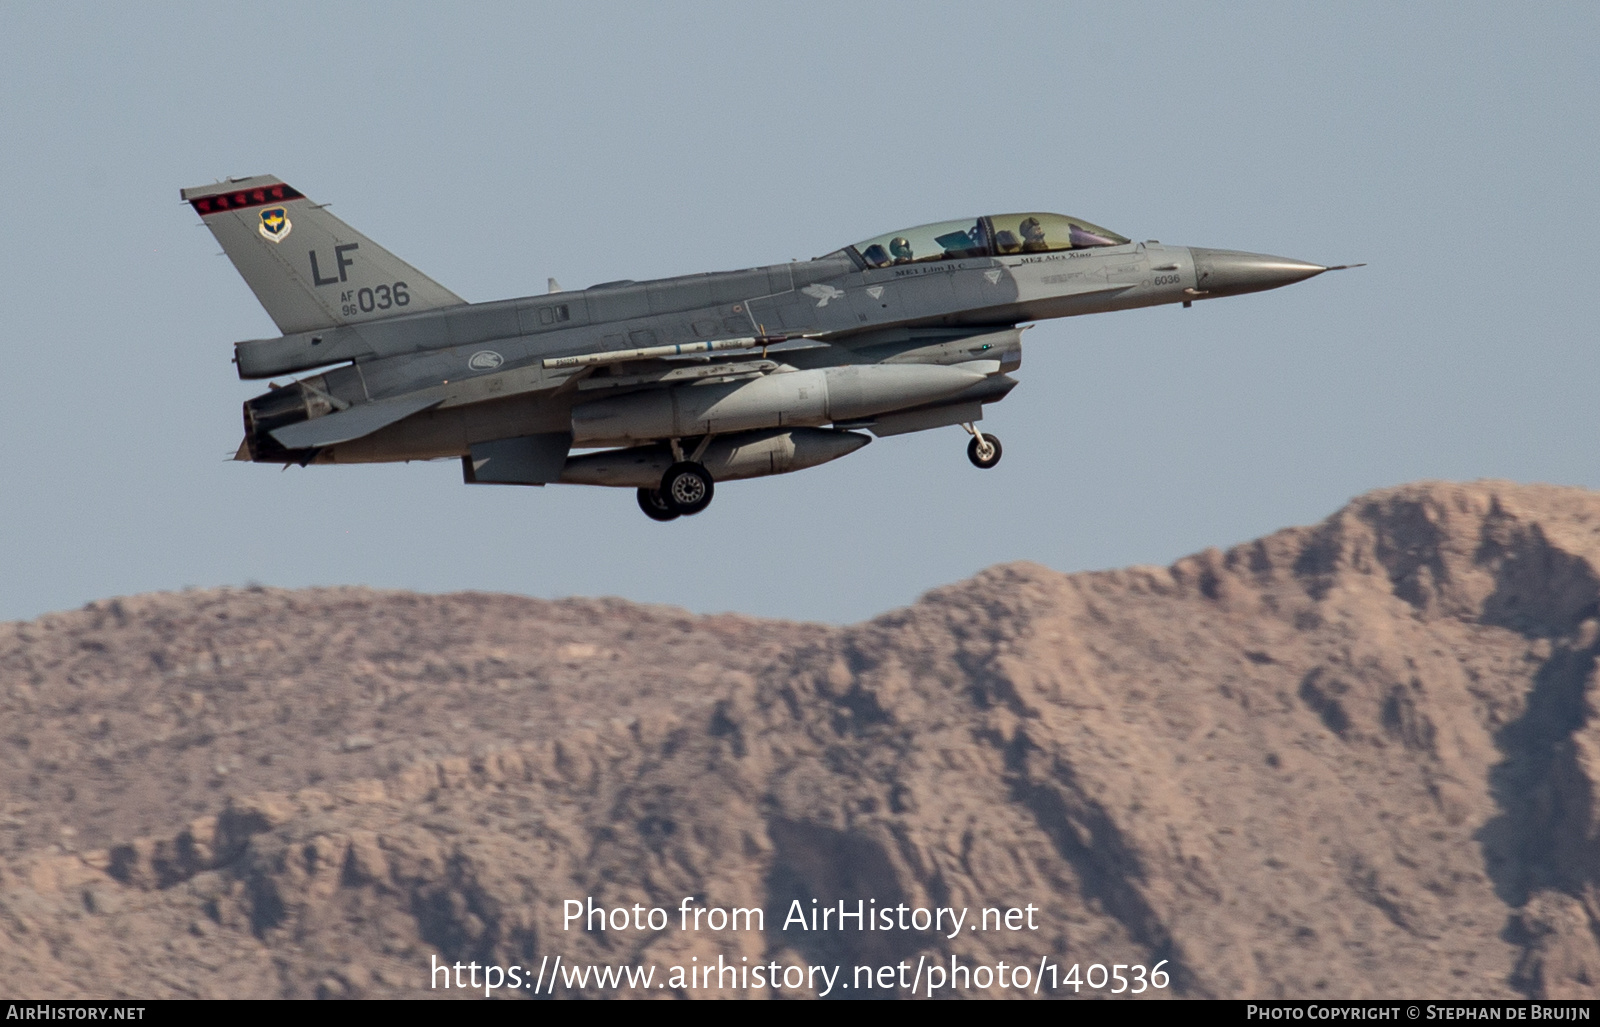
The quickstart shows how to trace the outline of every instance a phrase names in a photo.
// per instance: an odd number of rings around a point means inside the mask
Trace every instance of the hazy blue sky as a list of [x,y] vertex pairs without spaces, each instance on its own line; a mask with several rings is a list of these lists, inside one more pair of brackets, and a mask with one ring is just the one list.
[[[22,618],[117,593],[250,582],[597,595],[839,622],[866,617],[996,562],[1028,558],[1064,570],[1158,562],[1324,517],[1356,493],[1413,479],[1498,477],[1600,486],[1595,269],[1570,255],[1596,242],[1600,4],[966,4],[24,4],[0,4],[0,481],[0,618]],[[662,526],[644,519],[627,490],[463,487],[458,463],[279,470],[225,461],[241,437],[239,404],[259,388],[234,377],[230,343],[277,333],[177,190],[223,176],[273,172],[471,301],[540,292],[551,274],[568,287],[806,258],[899,226],[999,210],[1059,209],[1135,238],[1371,265],[1263,295],[1042,323],[1027,333],[1020,387],[984,423],[1006,443],[998,470],[972,469],[959,427],[882,441],[820,470],[724,486],[707,514]]]

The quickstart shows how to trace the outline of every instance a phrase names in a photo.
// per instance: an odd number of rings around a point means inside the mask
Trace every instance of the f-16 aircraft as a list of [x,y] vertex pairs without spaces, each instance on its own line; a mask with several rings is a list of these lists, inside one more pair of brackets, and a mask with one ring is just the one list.
[[716,483],[803,470],[846,456],[876,438],[960,424],[969,436],[967,456],[979,468],[993,468],[1001,458],[1000,438],[979,428],[985,405],[1001,401],[1015,386],[1026,322],[1248,293],[1280,287],[1338,268],[1247,252],[1137,242],[1078,218],[1039,211],[981,216],[893,231],[806,261],[640,282],[625,280],[548,294],[469,304],[274,176],[256,176],[182,190],[283,335],[234,344],[238,375],[247,381],[319,370],[246,401],[239,461],[307,465],[460,458],[466,483],[530,485],[561,483],[634,488],[642,511],[659,522],[699,513],[711,502]]

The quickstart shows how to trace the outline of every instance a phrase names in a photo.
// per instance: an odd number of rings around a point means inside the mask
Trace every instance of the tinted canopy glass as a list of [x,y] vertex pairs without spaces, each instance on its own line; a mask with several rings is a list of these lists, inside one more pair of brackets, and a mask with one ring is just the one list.
[[1002,255],[1020,253],[1045,252],[1127,244],[1129,239],[1080,219],[1045,212],[1032,212],[992,216],[996,252]]
[[988,256],[990,251],[984,219],[968,219],[920,226],[891,233],[857,244],[855,250],[870,267],[884,267],[899,264],[918,263],[971,256]]
[[1057,214],[1039,212],[942,222],[893,232],[858,243],[852,249],[871,268],[953,259],[1122,245],[1131,240],[1085,221]]

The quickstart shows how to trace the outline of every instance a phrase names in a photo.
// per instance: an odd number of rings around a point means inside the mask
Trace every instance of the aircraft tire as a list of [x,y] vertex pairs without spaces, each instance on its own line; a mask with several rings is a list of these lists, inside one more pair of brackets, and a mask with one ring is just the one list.
[[973,465],[982,469],[992,468],[1000,462],[1003,451],[1000,441],[996,435],[984,433],[982,438],[993,448],[986,458],[979,451],[979,440],[976,436],[968,442],[967,452],[968,458]]
[[678,515],[691,516],[704,510],[710,503],[714,494],[714,485],[711,475],[701,464],[686,461],[671,465],[663,475],[659,492],[666,505]]
[[654,520],[664,522],[674,520],[681,515],[674,509],[670,508],[659,491],[655,489],[639,488],[637,492],[638,503],[641,510],[649,517]]

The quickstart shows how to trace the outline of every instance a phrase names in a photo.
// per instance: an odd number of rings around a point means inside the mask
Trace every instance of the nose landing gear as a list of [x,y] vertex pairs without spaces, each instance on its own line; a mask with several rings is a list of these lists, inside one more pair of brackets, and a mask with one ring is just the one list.
[[1000,441],[996,435],[981,433],[972,423],[965,423],[961,427],[973,436],[967,447],[968,459],[973,465],[982,469],[991,469],[999,463],[1003,452]]

